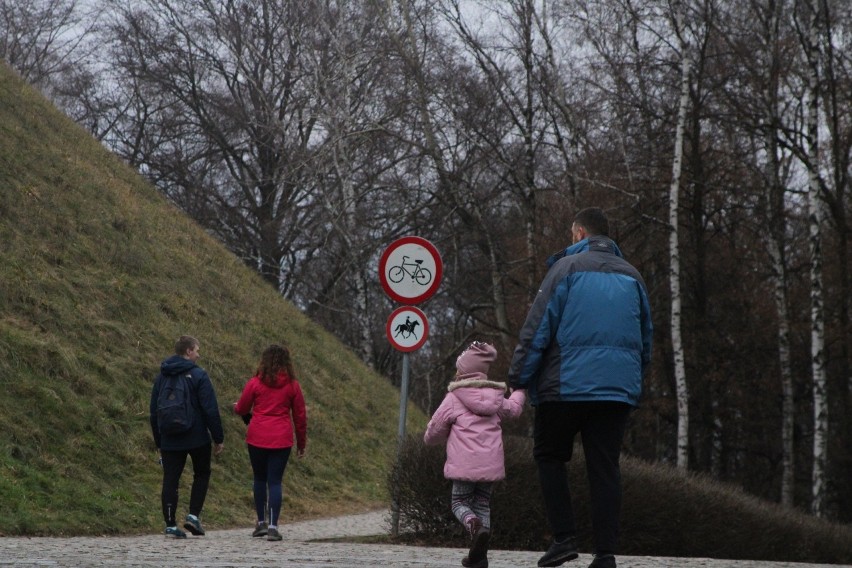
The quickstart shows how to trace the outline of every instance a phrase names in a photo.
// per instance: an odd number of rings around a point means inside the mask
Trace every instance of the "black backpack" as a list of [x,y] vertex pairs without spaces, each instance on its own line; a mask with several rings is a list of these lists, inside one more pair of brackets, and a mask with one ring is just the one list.
[[191,374],[164,376],[157,401],[157,413],[158,427],[161,434],[174,435],[185,433],[191,429],[195,418],[195,414],[192,402],[193,391],[190,384]]

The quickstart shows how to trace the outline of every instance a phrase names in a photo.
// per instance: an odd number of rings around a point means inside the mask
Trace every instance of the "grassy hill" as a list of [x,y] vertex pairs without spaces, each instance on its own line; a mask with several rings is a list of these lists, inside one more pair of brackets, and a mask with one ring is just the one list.
[[[211,375],[223,410],[228,410],[256,366],[261,350],[272,341],[290,345],[308,405],[309,430],[308,457],[291,461],[285,480],[284,521],[387,504],[386,475],[395,455],[399,392],[365,366],[332,336],[314,324],[137,175],[4,66],[0,67],[0,394],[0,534],[75,534],[128,533],[160,530],[159,493],[161,471],[148,426],[148,401],[154,376],[180,334],[192,334],[202,341],[200,363]],[[223,411],[226,452],[216,460],[203,520],[210,529],[253,523],[250,468],[243,440],[245,427],[237,417]],[[426,418],[412,406],[408,428],[422,428]],[[181,487],[181,504],[187,504],[187,483]]]

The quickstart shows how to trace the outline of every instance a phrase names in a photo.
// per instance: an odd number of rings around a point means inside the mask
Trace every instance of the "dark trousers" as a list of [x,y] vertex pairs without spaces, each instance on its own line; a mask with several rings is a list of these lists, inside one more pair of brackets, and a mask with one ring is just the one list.
[[571,460],[575,436],[580,433],[585,457],[591,500],[592,524],[596,554],[614,554],[617,548],[622,492],[619,459],[626,425],[632,406],[623,403],[611,402],[549,402],[536,406],[534,430],[534,455],[537,465],[548,521],[555,539],[560,540],[577,534],[565,462]]
[[269,525],[277,525],[283,499],[282,481],[284,473],[292,448],[272,449],[260,448],[248,444],[248,450],[253,473],[253,492],[258,521],[265,520],[265,513],[268,501],[269,513]]
[[188,450],[162,450],[163,481],[161,498],[162,502],[163,516],[167,526],[176,526],[176,509],[178,502],[178,491],[181,476],[185,467],[187,456],[192,460],[193,478],[191,489],[189,509],[190,514],[200,516],[209,486],[211,470],[212,443]]

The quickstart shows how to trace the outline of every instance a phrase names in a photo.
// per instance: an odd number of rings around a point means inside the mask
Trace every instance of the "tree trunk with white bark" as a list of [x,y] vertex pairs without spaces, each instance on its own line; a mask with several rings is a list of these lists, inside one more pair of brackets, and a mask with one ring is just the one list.
[[689,99],[690,73],[690,62],[687,43],[685,37],[683,8],[679,3],[676,7],[676,27],[680,36],[681,66],[680,96],[676,128],[674,154],[671,183],[669,191],[669,230],[671,309],[671,329],[677,397],[678,418],[677,439],[677,468],[687,469],[689,452],[689,398],[681,327],[682,311],[682,298],[680,286],[680,263],[678,214],[679,206],[679,191],[681,183],[684,148],[684,137]]

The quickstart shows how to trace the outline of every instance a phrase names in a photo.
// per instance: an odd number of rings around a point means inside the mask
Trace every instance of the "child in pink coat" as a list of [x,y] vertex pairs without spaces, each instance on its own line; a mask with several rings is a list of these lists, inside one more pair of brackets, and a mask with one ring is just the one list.
[[472,542],[469,554],[462,561],[462,565],[469,568],[488,568],[487,552],[490,535],[490,500],[493,483],[505,477],[504,457],[501,422],[505,418],[517,418],[521,413],[526,399],[524,390],[517,390],[506,399],[507,384],[489,380],[487,374],[491,364],[496,358],[496,349],[488,343],[473,342],[456,360],[457,371],[446,396],[431,418],[424,435],[424,441],[428,446],[446,442],[447,459],[444,468],[445,477],[453,481],[452,494],[452,512],[469,532]]

